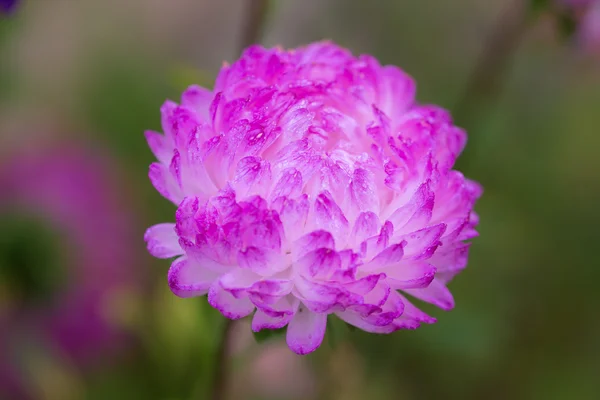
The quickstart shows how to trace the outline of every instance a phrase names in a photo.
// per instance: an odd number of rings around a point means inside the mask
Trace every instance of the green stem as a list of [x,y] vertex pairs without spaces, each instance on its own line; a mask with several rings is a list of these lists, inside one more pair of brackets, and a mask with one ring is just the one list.
[[228,384],[227,380],[228,362],[229,358],[228,349],[234,321],[229,319],[225,319],[224,325],[216,355],[215,356],[215,374],[213,379],[212,396],[212,400],[222,400],[226,399],[227,390]]

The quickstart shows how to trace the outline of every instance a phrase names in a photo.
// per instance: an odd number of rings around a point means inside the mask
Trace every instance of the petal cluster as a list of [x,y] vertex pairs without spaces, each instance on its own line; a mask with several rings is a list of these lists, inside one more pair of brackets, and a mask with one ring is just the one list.
[[287,343],[298,355],[314,351],[321,343],[330,313],[367,332],[389,333],[399,329],[412,329],[435,320],[411,304],[407,295],[450,310],[455,304],[446,284],[467,265],[468,240],[476,235],[473,206],[482,188],[451,168],[466,142],[465,132],[453,125],[450,115],[442,108],[415,103],[415,82],[399,68],[381,65],[371,56],[354,57],[350,52],[327,41],[292,50],[249,47],[237,62],[222,67],[212,91],[194,85],[184,92],[179,104],[167,100],[162,109],[163,133],[146,132],[147,141],[158,161],[150,166],[150,178],[157,191],[177,205],[175,223],[155,225],[144,236],[151,255],[174,259],[167,278],[172,291],[181,298],[208,294],[209,303],[230,319],[252,315],[252,330],[287,328]]

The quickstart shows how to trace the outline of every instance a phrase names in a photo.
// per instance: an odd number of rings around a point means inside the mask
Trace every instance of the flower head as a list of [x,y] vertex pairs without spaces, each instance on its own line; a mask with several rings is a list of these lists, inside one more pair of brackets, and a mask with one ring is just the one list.
[[183,93],[180,105],[167,100],[162,109],[163,134],[146,132],[147,141],[159,161],[150,165],[150,181],[163,196],[178,205],[175,223],[152,226],[144,236],[151,254],[164,258],[175,257],[167,277],[173,293],[182,297],[208,295],[209,303],[230,319],[252,315],[252,330],[287,328],[287,344],[299,355],[314,351],[323,339],[328,315],[332,314],[368,332],[387,333],[436,321],[409,302],[408,295],[450,310],[455,304],[445,284],[466,265],[469,245],[464,241],[474,237],[477,220],[472,208],[482,189],[451,168],[466,142],[465,132],[454,126],[445,109],[415,103],[415,83],[397,67],[381,66],[372,56],[353,57],[350,52],[327,41],[292,50],[249,47],[237,62],[222,67],[212,91],[194,85]]

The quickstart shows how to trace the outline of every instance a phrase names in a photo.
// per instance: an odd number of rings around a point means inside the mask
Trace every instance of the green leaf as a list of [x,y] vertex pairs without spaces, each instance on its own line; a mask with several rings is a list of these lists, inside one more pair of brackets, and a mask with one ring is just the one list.
[[286,333],[287,329],[287,327],[283,327],[285,328],[275,329],[262,329],[261,331],[257,332],[253,332],[254,337],[257,343],[262,343],[266,341],[281,337],[282,335]]

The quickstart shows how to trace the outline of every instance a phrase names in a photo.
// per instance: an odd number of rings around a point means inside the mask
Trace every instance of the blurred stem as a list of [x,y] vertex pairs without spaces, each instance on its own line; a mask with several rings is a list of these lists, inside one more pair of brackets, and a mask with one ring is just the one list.
[[[501,91],[505,77],[510,68],[510,64],[528,28],[538,14],[532,12],[526,0],[516,0],[508,5],[495,23],[484,43],[483,50],[468,79],[462,96],[457,103],[453,111],[454,118],[457,124],[464,127],[468,130],[478,128],[476,119],[484,116]],[[471,141],[478,136],[474,135],[469,137]],[[472,144],[469,148],[474,148]]]
[[215,372],[212,390],[212,400],[222,400],[226,399],[227,387],[227,372],[229,364],[228,362],[229,356],[228,349],[234,321],[227,318],[225,320],[219,344],[215,358]]
[[240,53],[247,47],[258,42],[264,31],[269,11],[270,1],[268,0],[247,0],[247,6],[246,17],[243,26],[240,41],[240,45],[239,49]]

